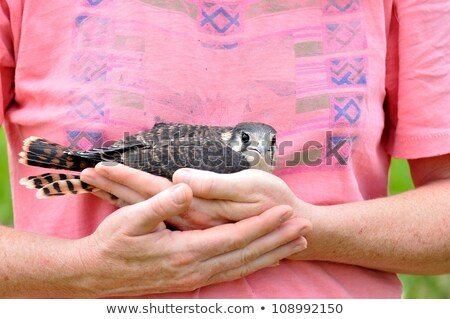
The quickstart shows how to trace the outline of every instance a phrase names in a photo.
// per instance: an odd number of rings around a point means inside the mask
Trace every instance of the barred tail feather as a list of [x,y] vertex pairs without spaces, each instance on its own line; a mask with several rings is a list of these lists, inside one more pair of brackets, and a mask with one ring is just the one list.
[[88,167],[93,167],[98,162],[93,160],[88,159],[75,155],[67,154],[72,151],[68,148],[63,146],[38,137],[29,137],[23,141],[23,150],[19,155],[20,157],[19,162],[24,165],[44,167],[44,168],[63,169],[75,171],[80,171]]
[[31,176],[23,178],[19,181],[19,183],[27,188],[32,189],[40,189],[56,181],[68,180],[75,179],[80,179],[80,176],[76,175],[66,174],[50,173],[46,173],[44,174],[35,176]]
[[91,193],[99,191],[99,189],[81,181],[80,179],[68,179],[66,180],[62,180],[53,182],[39,189],[36,194],[36,197],[40,199],[58,196],[73,195],[87,193]]
[[20,184],[30,189],[38,189],[36,197],[41,199],[50,197],[70,195],[76,194],[91,193],[99,191],[99,189],[80,180],[80,176],[76,175],[52,173],[41,174],[43,175],[25,177],[20,180]]

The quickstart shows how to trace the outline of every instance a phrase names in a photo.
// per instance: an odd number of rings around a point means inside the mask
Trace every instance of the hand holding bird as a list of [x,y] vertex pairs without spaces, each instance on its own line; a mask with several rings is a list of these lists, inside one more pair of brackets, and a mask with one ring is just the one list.
[[[164,178],[146,173],[123,165],[110,166],[99,164],[94,169],[90,168],[84,171],[81,176],[82,180],[87,182],[105,191],[95,193],[95,194],[115,205],[121,206],[135,204],[152,197],[176,184],[186,184],[191,188],[194,198],[187,211],[170,219],[168,223],[178,229],[184,230],[191,229],[203,229],[222,224],[237,221],[257,215],[273,207],[280,205],[289,205],[295,211],[313,210],[314,206],[303,202],[292,192],[286,183],[276,176],[259,170],[245,170],[231,174],[219,174],[206,171],[191,169],[182,169],[174,173],[172,182]],[[114,194],[115,198],[111,199],[110,194]]]

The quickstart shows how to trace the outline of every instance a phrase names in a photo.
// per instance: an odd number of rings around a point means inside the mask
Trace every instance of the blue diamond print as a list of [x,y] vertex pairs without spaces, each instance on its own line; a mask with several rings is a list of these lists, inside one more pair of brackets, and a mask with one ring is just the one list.
[[[239,13],[237,13],[234,17],[229,14],[222,6],[212,14],[208,15],[204,10],[202,10],[202,14],[204,18],[205,19],[201,22],[201,26],[204,26],[209,23],[211,25],[212,25],[215,30],[220,33],[224,33],[229,30],[230,27],[234,26],[234,25],[239,27],[240,26],[240,22],[238,21],[239,17]],[[229,20],[229,23],[222,27],[222,28],[215,23],[214,19],[218,16],[220,15],[221,14]]]
[[[338,105],[334,105],[335,110],[339,113],[335,115],[335,122],[336,122],[342,117],[346,118],[349,123],[354,124],[358,121],[361,115],[361,110],[357,103],[353,100],[351,100],[342,108],[341,109]],[[356,115],[352,118],[350,114],[348,114],[348,110],[352,107],[356,110]]]
[[93,6],[96,6],[102,2],[104,1],[102,0],[88,0],[88,3]]

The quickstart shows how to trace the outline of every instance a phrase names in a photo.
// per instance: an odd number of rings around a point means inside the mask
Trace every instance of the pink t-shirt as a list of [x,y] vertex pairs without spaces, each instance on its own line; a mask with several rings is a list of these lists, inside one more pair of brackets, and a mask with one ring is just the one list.
[[[327,205],[364,200],[385,196],[390,155],[410,159],[450,153],[450,44],[450,4],[448,0],[295,0],[282,1],[260,0],[177,0],[171,1],[149,0],[122,1],[118,0],[6,0],[1,2],[0,21],[0,54],[2,111],[0,115],[8,134],[16,228],[68,238],[78,238],[92,233],[96,227],[115,208],[89,194],[38,201],[34,192],[19,186],[18,181],[21,177],[43,173],[44,169],[22,166],[16,163],[23,139],[31,135],[40,136],[77,149],[88,149],[152,126],[159,121],[222,125],[233,125],[242,121],[259,121],[269,123],[277,129],[280,152],[277,173],[303,201],[319,205]],[[202,288],[193,292],[159,295],[155,297],[246,298],[398,298],[402,288],[396,275],[355,266],[324,262],[305,262],[283,261],[279,267],[264,269],[243,279]]]

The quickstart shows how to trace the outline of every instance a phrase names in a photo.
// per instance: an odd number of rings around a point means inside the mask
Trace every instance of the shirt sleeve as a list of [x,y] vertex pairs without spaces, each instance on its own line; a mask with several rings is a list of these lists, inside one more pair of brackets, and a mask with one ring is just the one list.
[[389,124],[388,152],[394,157],[410,159],[435,156],[450,153],[450,4],[449,0],[432,0],[428,1],[414,0],[396,0],[388,41],[387,68],[386,80]]
[[0,4],[0,99],[1,103],[0,118],[0,125],[3,123],[4,115],[8,106],[11,104],[14,96],[14,70],[15,64],[13,42],[12,32],[10,20],[10,15],[8,6],[5,1],[1,1]]

